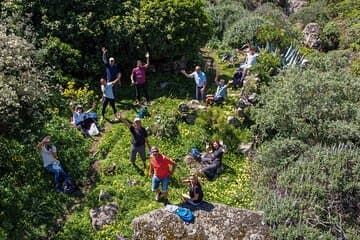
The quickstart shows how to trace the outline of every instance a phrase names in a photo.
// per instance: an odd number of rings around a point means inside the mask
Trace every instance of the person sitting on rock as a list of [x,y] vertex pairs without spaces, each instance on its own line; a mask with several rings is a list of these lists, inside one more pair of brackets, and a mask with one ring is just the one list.
[[221,169],[222,165],[222,158],[223,154],[225,151],[225,147],[222,142],[217,141],[219,140],[213,140],[210,145],[206,146],[207,153],[203,156],[202,155],[201,161],[204,166],[200,171],[199,174],[205,174],[205,176],[209,179],[213,179],[217,177],[219,169]]
[[225,84],[225,80],[224,79],[218,80],[219,76],[219,72],[217,69],[216,72],[215,78],[214,80],[217,86],[217,89],[214,95],[210,94],[211,95],[206,95],[206,105],[212,104],[213,103],[217,103],[217,104],[222,102],[226,99],[227,95],[227,90],[228,86],[232,83],[232,80],[229,81],[228,84]]
[[69,178],[67,173],[64,171],[62,166],[61,165],[59,160],[57,160],[57,152],[56,147],[50,144],[51,142],[51,138],[50,136],[46,136],[42,141],[37,144],[37,147],[41,154],[43,162],[43,166],[51,173],[54,174],[56,186],[56,191],[58,192],[62,192],[62,182],[61,180],[65,181]]
[[189,194],[182,194],[184,201],[192,205],[196,206],[200,204],[202,202],[203,198],[203,192],[200,184],[196,176],[194,175],[189,175],[191,176],[187,179],[182,179],[182,183],[189,183]]

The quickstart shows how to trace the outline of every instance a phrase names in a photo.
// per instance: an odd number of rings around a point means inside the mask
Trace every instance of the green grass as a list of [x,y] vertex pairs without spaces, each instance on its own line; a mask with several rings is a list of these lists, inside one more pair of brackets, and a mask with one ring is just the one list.
[[[98,181],[87,195],[82,205],[72,213],[69,217],[62,230],[57,236],[60,239],[73,239],[81,236],[82,239],[113,239],[115,234],[119,233],[128,237],[132,236],[131,221],[136,217],[163,206],[154,200],[154,195],[151,191],[151,181],[147,175],[147,170],[144,177],[132,166],[129,160],[130,142],[130,132],[124,124],[115,122],[103,136],[99,145],[100,152],[98,156],[101,168]],[[231,99],[223,106],[215,106],[198,115],[194,125],[190,125],[177,120],[178,135],[170,138],[158,138],[152,135],[149,139],[151,145],[157,145],[161,152],[173,159],[179,164],[171,180],[169,190],[169,202],[176,204],[181,202],[181,193],[187,192],[187,186],[181,184],[181,178],[189,175],[190,171],[184,164],[183,159],[191,147],[196,146],[204,150],[204,141],[213,139],[215,137],[223,139],[226,144],[231,144],[223,159],[225,172],[215,181],[209,181],[205,179],[200,179],[203,186],[206,201],[221,203],[236,207],[253,209],[254,205],[252,198],[253,194],[250,184],[250,174],[251,162],[240,154],[236,146],[242,142],[248,142],[251,136],[250,130],[243,128],[236,128],[226,125],[226,115],[233,115],[234,110],[232,105],[236,99]],[[89,209],[105,204],[98,201],[98,195],[101,189],[110,193],[118,204],[120,209],[115,223],[106,227],[101,231],[92,231]],[[175,116],[178,104],[186,99],[176,92],[169,97],[160,97],[160,93],[166,91],[162,89],[157,92],[152,87],[155,97],[153,104],[148,108],[151,116],[143,119],[143,127],[152,126],[161,115],[166,118]],[[115,163],[117,167],[115,175],[106,176],[103,170]],[[128,108],[124,116],[130,120],[134,119],[137,109]],[[188,79],[174,77],[172,85],[176,85]],[[139,183],[135,186],[129,186],[128,179],[134,179]],[[119,105],[127,105],[133,100],[129,98],[121,101]],[[189,81],[182,84],[193,87],[193,82]],[[153,86],[162,80],[153,79]],[[141,162],[138,156],[137,163],[141,167]],[[227,74],[233,71],[228,70],[223,72]],[[221,68],[226,67],[220,64]]]

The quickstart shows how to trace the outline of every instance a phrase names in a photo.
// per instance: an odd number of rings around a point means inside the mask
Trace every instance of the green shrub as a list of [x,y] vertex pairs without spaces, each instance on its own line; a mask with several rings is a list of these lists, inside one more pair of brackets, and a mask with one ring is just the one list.
[[321,36],[321,40],[325,51],[332,50],[337,48],[339,44],[340,32],[338,26],[335,22],[330,22],[326,23],[322,31]]
[[255,74],[259,77],[261,81],[265,82],[269,82],[271,78],[271,76],[273,76],[278,72],[281,65],[280,57],[274,52],[273,53],[264,51],[261,51],[260,57],[258,57],[256,64],[250,69],[251,73]]
[[255,40],[256,34],[259,28],[264,25],[270,23],[267,21],[262,17],[255,15],[250,15],[252,16],[242,18],[236,22],[225,32],[224,37],[224,42],[228,45],[233,48],[240,48],[248,42],[252,42]]
[[360,75],[360,60],[356,60],[352,62],[351,67],[351,71],[354,75],[359,77]]
[[236,22],[242,18],[249,15],[248,11],[244,9],[244,7],[240,4],[236,2],[232,2],[228,4],[221,3],[217,5],[209,5],[206,7],[206,11],[211,19],[214,26],[214,31],[213,38],[217,39],[221,41],[223,38],[224,34],[234,22]]
[[301,9],[297,12],[291,15],[290,18],[293,22],[299,22],[303,24],[303,25],[307,25],[308,23],[315,22],[319,23],[321,25],[325,24],[329,19],[329,14],[327,10],[326,0],[321,0],[319,1],[312,1],[309,6],[307,6]]

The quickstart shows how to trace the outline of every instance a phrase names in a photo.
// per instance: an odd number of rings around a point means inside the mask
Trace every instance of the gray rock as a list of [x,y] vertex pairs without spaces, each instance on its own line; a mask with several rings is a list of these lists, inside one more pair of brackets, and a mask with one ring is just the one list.
[[179,112],[184,113],[186,113],[190,111],[190,109],[188,105],[186,103],[182,102],[178,105],[178,108]]
[[321,47],[321,41],[320,37],[321,33],[321,29],[318,23],[310,23],[306,25],[302,33],[303,33],[303,44],[311,48],[318,49],[322,48]]
[[243,108],[243,109],[247,107],[252,106],[252,105],[246,98],[242,97],[241,97],[238,102],[238,107]]
[[248,96],[248,101],[253,104],[256,102],[256,98],[257,94],[255,93],[253,93]]
[[241,151],[244,155],[249,155],[252,150],[253,146],[253,145],[252,141],[251,143],[243,144],[242,143],[239,147]]
[[213,204],[204,202],[199,206],[195,207],[187,205],[182,205],[191,209],[195,216],[195,221],[191,224],[186,224],[176,215],[164,209],[158,209],[136,218],[132,222],[133,232],[133,240],[148,239],[146,240],[173,239],[200,240],[207,239],[211,240],[236,239],[260,239],[265,240],[270,239],[269,230],[268,226],[262,223],[263,212],[235,208],[220,204]]
[[304,7],[308,5],[308,0],[288,0],[287,9],[288,13],[295,13],[297,12]]
[[238,117],[243,118],[247,117],[246,116],[244,112],[244,109],[239,107],[237,110],[237,113]]
[[111,202],[98,208],[94,208],[90,209],[90,216],[92,221],[92,225],[95,230],[101,230],[105,224],[106,225],[111,224],[116,218],[116,216],[118,212],[119,206],[118,208],[118,203],[114,202]]
[[130,179],[130,177],[127,181],[128,185],[131,186],[135,186],[140,185],[140,182],[139,181],[135,179]]

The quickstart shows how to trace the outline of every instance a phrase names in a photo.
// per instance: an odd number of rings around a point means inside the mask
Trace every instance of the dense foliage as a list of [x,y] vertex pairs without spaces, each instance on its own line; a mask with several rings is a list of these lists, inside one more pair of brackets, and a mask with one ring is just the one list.
[[261,206],[267,212],[267,220],[274,229],[274,236],[278,239],[305,238],[319,238],[344,237],[355,240],[359,233],[357,228],[359,224],[358,219],[351,213],[359,211],[357,203],[360,192],[358,174],[360,164],[358,156],[360,139],[359,112],[360,99],[357,93],[360,89],[359,79],[344,71],[341,64],[347,64],[347,60],[339,57],[347,54],[340,53],[324,62],[324,57],[318,63],[313,57],[313,64],[306,71],[291,70],[283,72],[268,86],[263,88],[259,107],[254,113],[256,124],[256,131],[266,141],[259,150],[257,159],[262,173],[257,179]]

